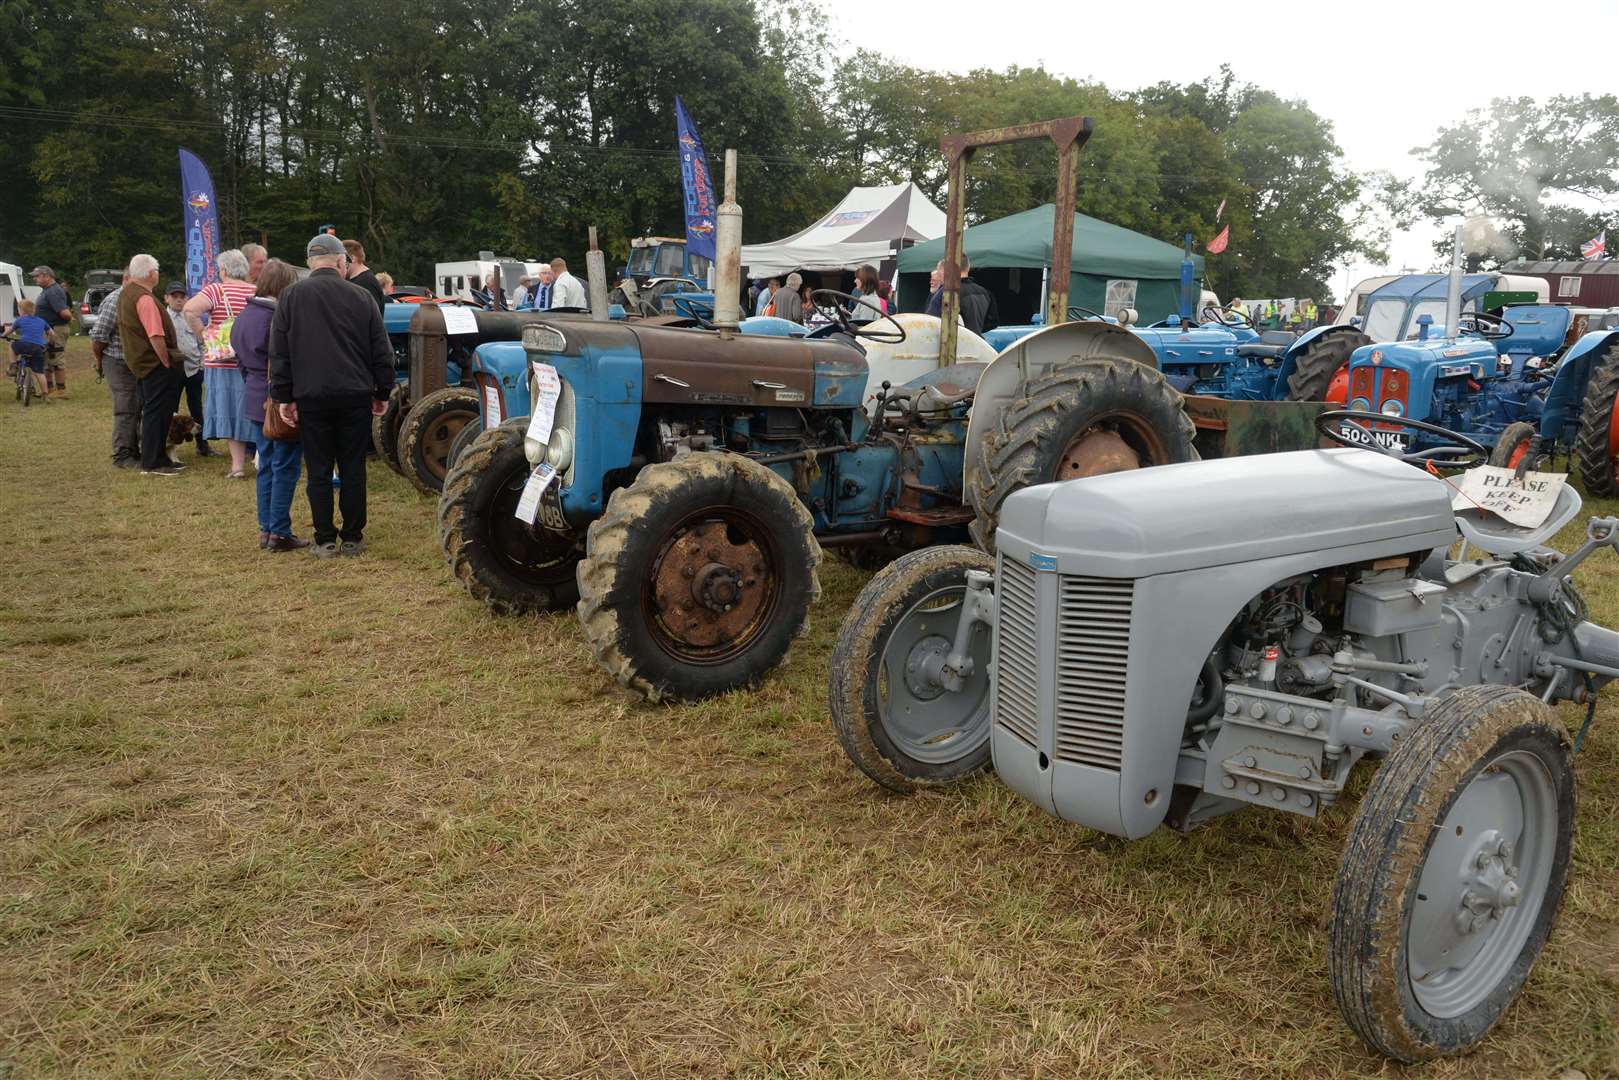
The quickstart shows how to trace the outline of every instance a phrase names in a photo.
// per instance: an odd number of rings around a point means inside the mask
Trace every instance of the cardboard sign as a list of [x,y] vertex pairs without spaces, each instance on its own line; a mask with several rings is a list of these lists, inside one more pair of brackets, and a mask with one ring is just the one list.
[[504,420],[501,396],[499,388],[491,383],[486,383],[483,387],[485,414],[490,425],[497,425]]
[[542,463],[534,468],[526,482],[513,515],[531,526],[538,515],[541,499],[547,489],[556,478],[556,470],[548,463]]
[[446,335],[476,334],[478,330],[477,322],[473,309],[467,307],[446,304],[439,307],[444,319]]
[[1452,501],[1453,510],[1486,509],[1513,525],[1525,528],[1534,528],[1544,523],[1550,516],[1556,504],[1559,492],[1566,484],[1566,474],[1527,472],[1521,480],[1515,477],[1513,469],[1493,466],[1481,466],[1464,473],[1459,482],[1451,480],[1457,490]]
[[531,419],[526,434],[541,443],[548,443],[551,435],[555,411],[560,396],[561,382],[559,374],[553,366],[535,361],[532,365],[533,373],[533,395]]

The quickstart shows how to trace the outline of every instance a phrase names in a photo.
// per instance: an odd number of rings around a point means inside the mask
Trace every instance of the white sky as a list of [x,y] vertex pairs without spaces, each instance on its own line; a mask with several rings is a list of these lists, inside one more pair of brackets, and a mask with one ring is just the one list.
[[[834,34],[848,47],[866,46],[915,67],[956,72],[1040,64],[1051,73],[1099,82],[1118,92],[1165,81],[1196,83],[1229,63],[1240,82],[1252,82],[1287,98],[1300,98],[1332,123],[1349,168],[1360,171],[1383,169],[1411,179],[1421,176],[1421,164],[1407,152],[1494,97],[1615,92],[1619,77],[1604,61],[1619,33],[1619,0],[1568,0],[1541,8],[1532,3],[1473,0],[1464,4],[1419,0],[1312,5],[1256,0],[1233,6],[1162,0],[1111,3],[1041,3],[1034,0],[891,0],[865,5],[842,0],[832,12]],[[1422,221],[1409,233],[1391,238],[1389,268],[1357,264],[1342,269],[1333,286],[1342,300],[1345,282],[1377,273],[1430,269],[1437,228]]]

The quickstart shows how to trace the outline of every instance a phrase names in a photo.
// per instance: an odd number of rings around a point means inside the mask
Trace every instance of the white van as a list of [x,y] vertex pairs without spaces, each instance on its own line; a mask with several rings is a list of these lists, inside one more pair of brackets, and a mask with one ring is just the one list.
[[499,272],[503,291],[509,297],[522,278],[526,276],[537,279],[539,272],[545,264],[495,256],[489,253],[480,253],[480,259],[436,264],[433,288],[438,297],[458,297],[471,301],[473,289],[481,291],[489,273]]
[[21,299],[36,300],[42,290],[24,276],[22,268],[18,265],[0,261],[0,320],[10,322],[18,316],[17,304]]

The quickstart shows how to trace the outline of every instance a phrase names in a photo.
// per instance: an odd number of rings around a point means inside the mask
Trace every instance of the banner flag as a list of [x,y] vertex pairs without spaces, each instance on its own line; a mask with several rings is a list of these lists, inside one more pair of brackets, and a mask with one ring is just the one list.
[[1217,254],[1221,253],[1226,249],[1229,239],[1229,234],[1230,226],[1226,225],[1221,231],[1206,247],[1206,254]]
[[1605,242],[1605,229],[1598,236],[1581,245],[1581,256],[1587,260],[1600,260],[1606,257]]
[[715,257],[715,224],[716,202],[711,178],[700,136],[678,95],[675,100],[677,119],[677,137],[684,191],[687,247],[688,254],[702,256],[712,261]]
[[188,295],[193,295],[206,285],[218,280],[216,260],[220,250],[218,221],[212,181],[206,167],[198,157],[182,147],[179,152],[182,190],[182,214],[186,256],[185,281]]

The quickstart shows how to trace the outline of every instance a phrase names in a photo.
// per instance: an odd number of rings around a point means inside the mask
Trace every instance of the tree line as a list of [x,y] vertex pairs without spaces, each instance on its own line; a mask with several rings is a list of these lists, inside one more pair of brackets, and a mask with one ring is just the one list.
[[[741,151],[740,190],[748,242],[770,240],[807,226],[852,185],[913,181],[943,206],[942,134],[1081,113],[1097,119],[1079,171],[1080,210],[1173,243],[1190,231],[1201,246],[1229,223],[1231,248],[1209,260],[1211,283],[1225,295],[1328,295],[1333,265],[1349,256],[1379,257],[1372,201],[1411,196],[1351,172],[1323,116],[1223,71],[1205,82],[1120,92],[1032,67],[949,75],[906,66],[871,50],[838,55],[813,5],[729,0],[424,0],[402,5],[337,5],[311,0],[58,0],[50,5],[6,4],[4,39],[30,43],[0,66],[0,118],[12,136],[0,141],[0,257],[53,263],[73,280],[84,268],[119,265],[137,249],[181,265],[176,147],[188,146],[210,164],[225,243],[265,239],[274,253],[293,256],[318,225],[332,223],[400,281],[428,281],[433,263],[488,249],[519,256],[580,258],[587,226],[596,225],[616,265],[634,235],[681,233],[683,208],[674,143],[674,96],[680,93],[699,125],[714,168],[724,147]],[[968,202],[977,221],[1050,201],[1056,172],[1050,146],[1018,145],[987,151],[975,163]]]

